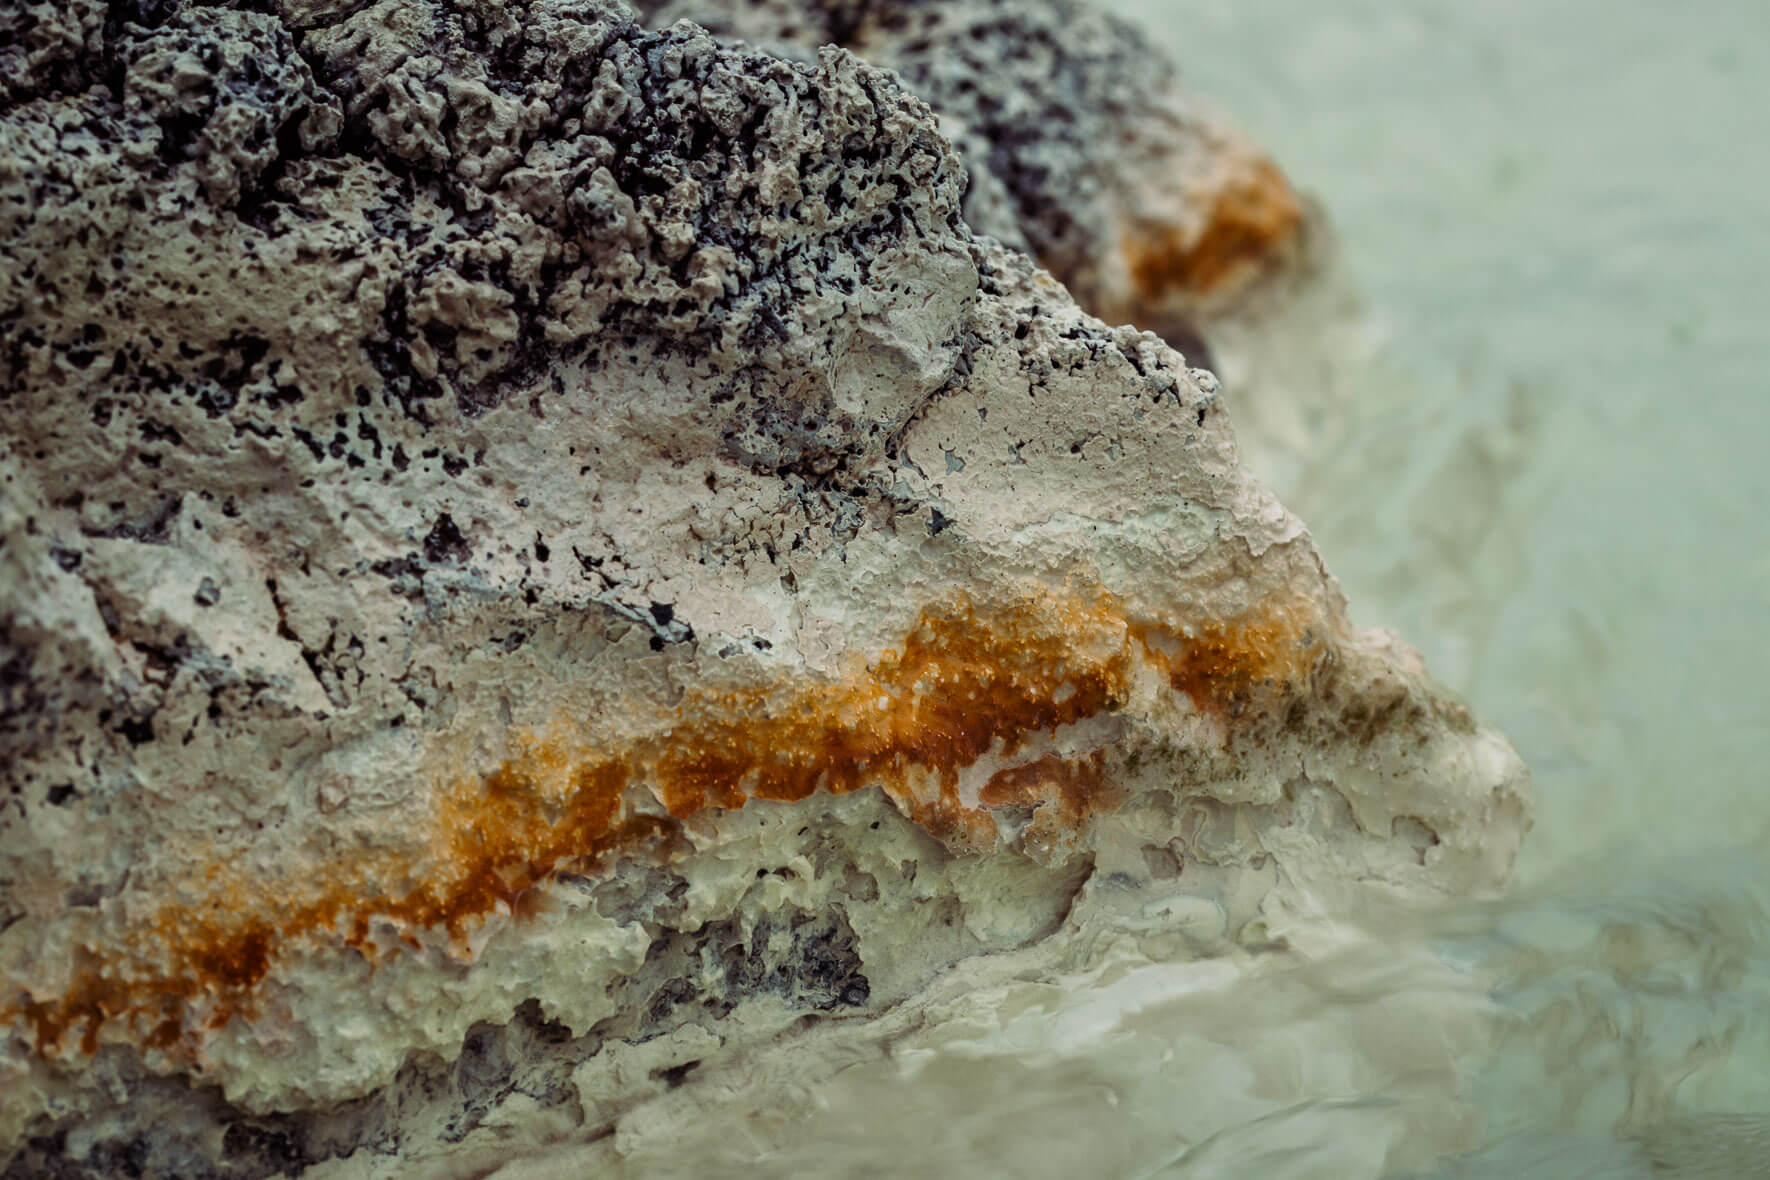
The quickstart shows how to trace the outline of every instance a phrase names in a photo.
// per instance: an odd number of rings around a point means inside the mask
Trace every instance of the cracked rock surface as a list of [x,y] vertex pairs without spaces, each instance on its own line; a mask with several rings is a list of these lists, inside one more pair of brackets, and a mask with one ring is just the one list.
[[966,221],[966,164],[900,80],[837,47],[782,56],[681,23],[653,32],[604,0],[285,1],[255,9],[79,1],[0,13],[0,877],[0,1154],[9,1175],[403,1175],[421,1163],[481,1175],[516,1145],[592,1141],[751,1049],[904,1013],[957,963],[1078,964],[1131,914],[1187,955],[1258,945],[1290,900],[1374,885],[1418,897],[1496,887],[1526,826],[1523,773],[1508,746],[1432,685],[1408,648],[1352,624],[1303,527],[1242,470],[1213,378],[1151,335],[1090,318],[1047,271]]

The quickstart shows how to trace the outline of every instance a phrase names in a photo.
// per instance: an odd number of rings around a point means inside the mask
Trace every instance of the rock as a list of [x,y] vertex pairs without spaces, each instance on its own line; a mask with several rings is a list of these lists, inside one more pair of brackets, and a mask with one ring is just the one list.
[[1033,253],[1094,317],[1156,331],[1193,364],[1225,379],[1243,457],[1268,484],[1289,491],[1335,438],[1351,391],[1340,369],[1366,345],[1362,309],[1338,267],[1328,221],[1315,203],[1295,189],[1274,160],[1223,114],[1182,87],[1177,72],[1135,27],[1085,0],[649,0],[640,6],[656,28],[684,19],[792,56],[832,42],[899,74],[909,88],[933,107],[966,165],[965,219],[973,229]]
[[682,25],[649,33],[604,0],[344,5],[283,0],[274,13],[146,4],[88,29],[77,7],[6,56],[0,135],[0,379],[8,409],[0,469],[0,759],[1,1141],[14,1175],[402,1175],[426,1161],[482,1171],[518,1145],[588,1140],[748,1050],[795,1045],[815,1025],[881,1030],[957,962],[1048,973],[1126,937],[1169,956],[1268,947],[1289,906],[1348,904],[1360,888],[1422,898],[1498,887],[1526,823],[1522,768],[1391,636],[1354,628],[1303,527],[1241,469],[1214,380],[1148,334],[1090,319],[1045,271],[963,220],[964,168],[927,107],[887,74],[834,47],[794,62]]
[[773,48],[835,44],[899,73],[908,88],[930,103],[967,164],[966,220],[974,229],[1030,251],[1062,281],[1086,310],[1109,322],[1129,322],[1158,331],[1175,343],[1194,334],[1192,319],[1244,296],[1259,280],[1302,260],[1310,227],[1305,204],[1273,161],[1230,122],[1178,88],[1174,71],[1127,23],[1078,0],[971,0],[949,5],[907,0],[655,0],[640,7],[658,28],[687,17],[723,37],[740,38]]

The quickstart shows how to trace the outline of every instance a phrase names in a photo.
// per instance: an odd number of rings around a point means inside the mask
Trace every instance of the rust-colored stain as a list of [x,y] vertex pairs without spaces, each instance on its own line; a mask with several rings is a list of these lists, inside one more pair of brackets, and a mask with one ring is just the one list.
[[1120,790],[1108,777],[1104,750],[1097,750],[1076,759],[1049,754],[1025,765],[1003,769],[994,773],[979,793],[979,803],[987,808],[1016,807],[1031,809],[1032,815],[1022,835],[1023,847],[1034,856],[1050,856],[1081,828],[1092,814],[1115,807],[1123,798]]
[[1249,652],[1282,653],[1296,639],[1287,621],[1276,615],[1268,618],[1244,620],[1232,629],[1207,627],[1178,638],[1151,628],[1133,629],[1139,640],[1158,651],[1171,688],[1188,696],[1197,704],[1232,720],[1256,705],[1261,688],[1273,677],[1274,667],[1271,662],[1249,659]]
[[1134,287],[1142,300],[1159,303],[1172,293],[1202,297],[1227,289],[1238,279],[1269,267],[1300,232],[1304,218],[1302,203],[1277,166],[1262,156],[1217,189],[1202,228],[1195,232],[1177,227],[1155,227],[1126,235],[1123,243]]
[[911,818],[959,851],[993,848],[1001,837],[994,808],[1031,809],[1020,838],[1029,852],[1048,851],[1119,800],[1103,750],[1068,758],[1049,754],[992,775],[973,808],[960,799],[959,774],[986,755],[1011,760],[1031,738],[1126,706],[1142,671],[1188,698],[1198,711],[1230,723],[1304,680],[1325,649],[1314,611],[1271,610],[1231,622],[1179,630],[1129,618],[1108,594],[1038,590],[983,609],[964,597],[927,607],[899,646],[828,680],[788,679],[737,690],[693,692],[649,734],[612,741],[586,723],[574,739],[522,738],[503,765],[438,792],[425,855],[406,858],[336,857],[324,880],[252,882],[222,864],[209,869],[201,903],[168,905],[110,946],[84,946],[60,995],[25,997],[0,1012],[0,1020],[29,1027],[40,1054],[96,1050],[104,1027],[119,1022],[137,1043],[189,1063],[205,1031],[257,1014],[260,988],[282,957],[300,949],[379,958],[423,945],[418,935],[443,931],[457,948],[478,922],[500,911],[521,916],[525,897],[559,870],[595,871],[612,855],[678,857],[690,848],[686,823],[702,811],[878,786]]

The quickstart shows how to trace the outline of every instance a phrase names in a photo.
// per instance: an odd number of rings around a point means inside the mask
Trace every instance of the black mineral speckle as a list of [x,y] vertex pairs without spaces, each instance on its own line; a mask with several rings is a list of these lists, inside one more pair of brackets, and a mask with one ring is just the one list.
[[423,542],[424,558],[433,565],[464,563],[470,554],[470,545],[450,515],[445,512],[438,517]]
[[[51,590],[99,616],[77,643],[0,627],[0,757],[24,766],[79,739],[77,759],[7,805],[72,807],[82,824],[142,782],[137,763],[256,774],[222,763],[262,741],[290,753],[281,773],[307,785],[330,747],[396,729],[427,743],[463,691],[431,640],[476,626],[475,659],[516,662],[570,634],[589,660],[616,643],[692,655],[691,595],[646,546],[677,523],[626,469],[676,468],[712,510],[678,564],[793,584],[785,554],[836,553],[867,530],[946,529],[894,454],[907,422],[969,381],[980,339],[967,303],[914,360],[929,375],[851,397],[833,363],[927,276],[883,277],[881,260],[941,266],[935,280],[991,295],[1012,285],[960,218],[967,174],[926,106],[893,76],[835,50],[788,59],[684,26],[647,32],[614,0],[416,0],[398,5],[74,0],[29,7],[29,22],[0,27],[0,224],[0,399],[31,442],[22,463],[48,509],[31,511]],[[611,1041],[641,1042],[688,1023],[710,1024],[751,1001],[816,1019],[867,1006],[873,994],[854,932],[839,909],[687,924],[676,897],[635,899],[653,939],[645,971],[608,980],[616,1015],[578,1036],[528,1002],[474,1027],[458,1052],[415,1058],[371,1095],[292,1115],[253,1114],[228,1105],[217,1086],[153,1074],[117,1048],[114,1105],[72,1137],[45,1114],[3,1176],[265,1177],[360,1152],[390,1157],[418,1124],[463,1138],[511,1095],[576,1109],[572,1071]],[[134,609],[103,580],[130,561],[177,571],[186,556],[227,572],[181,588],[198,606],[258,613],[279,662],[213,649],[217,610],[186,626]],[[1086,328],[1061,362],[1079,367],[1109,347],[1106,329]],[[104,834],[132,850],[160,837],[150,822]],[[520,488],[525,523],[503,535],[499,509]],[[761,497],[766,512],[738,521],[733,496]],[[280,794],[264,814],[300,824]],[[659,1075],[675,1085],[695,1069],[687,1061]]]

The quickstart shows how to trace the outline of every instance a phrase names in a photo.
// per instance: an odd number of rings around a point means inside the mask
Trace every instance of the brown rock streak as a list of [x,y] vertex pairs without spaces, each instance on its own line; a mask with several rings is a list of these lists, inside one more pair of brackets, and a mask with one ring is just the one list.
[[880,786],[913,819],[960,852],[993,848],[1000,836],[993,808],[1029,808],[1028,851],[1048,850],[1118,801],[1103,750],[1068,759],[1052,755],[994,774],[973,809],[958,797],[959,772],[987,754],[1010,759],[1032,736],[1128,706],[1139,668],[1152,668],[1201,712],[1232,721],[1259,704],[1266,689],[1300,683],[1321,651],[1321,642],[1282,609],[1182,632],[1128,618],[1108,594],[1038,591],[982,608],[964,597],[926,608],[901,644],[831,680],[788,678],[738,691],[694,691],[651,732],[618,740],[581,725],[579,740],[512,737],[515,752],[491,773],[464,778],[437,795],[426,855],[411,857],[337,856],[324,880],[251,881],[219,863],[198,884],[199,904],[165,903],[149,923],[84,945],[63,989],[45,998],[20,980],[0,1020],[28,1027],[42,1055],[60,1053],[74,1029],[82,1052],[95,1052],[105,1026],[121,1022],[112,1036],[191,1064],[203,1032],[258,1014],[261,987],[281,958],[302,948],[381,959],[433,932],[457,949],[475,924],[497,913],[522,914],[526,896],[560,870],[594,871],[614,855],[679,856],[687,846],[685,822],[702,811]]

